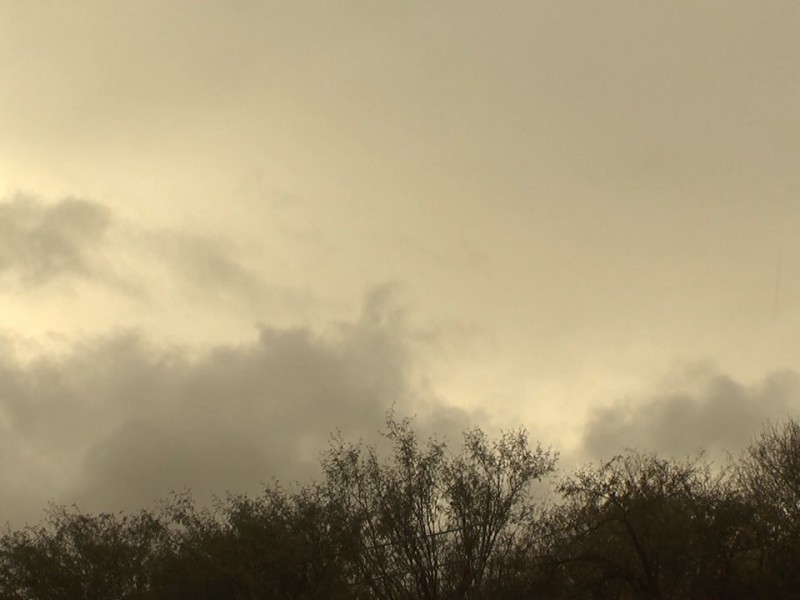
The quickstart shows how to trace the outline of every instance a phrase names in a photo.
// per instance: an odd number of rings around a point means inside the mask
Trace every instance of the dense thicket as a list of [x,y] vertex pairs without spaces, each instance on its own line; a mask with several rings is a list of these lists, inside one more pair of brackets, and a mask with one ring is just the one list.
[[465,432],[463,448],[455,454],[435,438],[421,444],[409,422],[389,419],[386,433],[393,450],[384,460],[373,447],[336,440],[323,459],[324,480],[291,492],[274,485],[256,497],[232,495],[210,507],[198,508],[187,494],[172,496],[161,509],[131,514],[85,514],[76,509],[52,508],[41,525],[6,531],[0,539],[0,599],[311,599],[460,600],[533,598],[640,599],[680,599],[800,598],[800,425],[795,420],[765,429],[739,460],[719,472],[699,458],[677,461],[632,451],[604,463],[586,466],[554,483],[549,495],[533,494],[532,484],[554,474],[555,455],[538,447],[531,449],[524,431],[511,432],[491,441],[480,429]]

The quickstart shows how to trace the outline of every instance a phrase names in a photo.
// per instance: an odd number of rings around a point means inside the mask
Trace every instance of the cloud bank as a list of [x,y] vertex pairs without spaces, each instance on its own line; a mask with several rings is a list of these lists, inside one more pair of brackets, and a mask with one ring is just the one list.
[[198,356],[185,349],[157,347],[133,331],[80,342],[62,357],[44,356],[25,364],[16,357],[8,340],[0,349],[0,521],[36,520],[47,501],[75,503],[88,510],[128,510],[144,506],[174,490],[190,487],[200,498],[230,490],[253,491],[275,476],[285,482],[307,479],[317,473],[319,453],[327,446],[331,432],[338,428],[347,438],[371,437],[382,427],[385,411],[393,404],[400,415],[418,414],[422,432],[457,433],[475,422],[466,411],[444,405],[426,388],[411,358],[412,333],[405,325],[402,310],[391,307],[391,293],[379,288],[367,296],[359,318],[321,332],[305,328],[282,329],[261,325],[257,339],[242,345],[216,346]]
[[712,457],[721,457],[726,451],[736,456],[766,423],[800,413],[800,375],[789,370],[772,373],[756,384],[745,384],[707,365],[694,365],[664,383],[660,390],[645,398],[628,398],[606,407],[593,409],[589,416],[582,440],[582,452],[590,458],[608,458],[628,448],[656,451],[667,455],[682,456],[705,450]]

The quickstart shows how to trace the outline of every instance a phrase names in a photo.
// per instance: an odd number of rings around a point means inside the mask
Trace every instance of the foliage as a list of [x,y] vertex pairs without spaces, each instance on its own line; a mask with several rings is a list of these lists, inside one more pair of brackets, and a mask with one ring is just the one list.
[[163,556],[156,578],[156,587],[165,598],[278,598],[301,599],[346,597],[342,546],[348,541],[347,532],[340,527],[342,519],[336,515],[336,509],[322,496],[320,488],[312,486],[290,495],[278,487],[269,488],[257,499],[235,494],[210,509],[197,510],[189,497],[177,496],[166,510],[171,522],[179,526],[173,535],[170,551]]
[[161,521],[145,510],[129,517],[111,514],[87,515],[75,509],[71,510],[52,506],[43,525],[5,533],[0,540],[0,599],[33,598],[50,600],[103,599],[116,600],[146,597],[151,587],[151,578],[158,562],[160,552],[167,542],[167,532]]
[[800,551],[800,423],[790,420],[766,428],[747,450],[738,465],[738,474],[740,485],[753,508],[752,535],[757,538],[756,550],[752,553],[751,568],[758,578],[760,588],[769,592],[763,597],[795,597],[800,589],[800,573],[797,568]]
[[734,586],[732,569],[744,550],[741,533],[747,522],[747,509],[724,475],[713,476],[708,465],[697,459],[681,461],[669,461],[650,454],[630,452],[598,466],[585,467],[558,486],[565,503],[553,512],[550,523],[556,542],[551,544],[551,562],[559,573],[561,584],[571,597],[612,598],[695,598],[728,597]]
[[554,472],[555,456],[539,447],[531,450],[524,430],[508,432],[493,440],[477,428],[466,432],[458,453],[434,438],[421,443],[409,421],[388,417],[385,435],[392,449],[385,459],[374,447],[335,438],[323,461],[324,481],[288,491],[275,484],[256,496],[232,495],[199,509],[188,493],[174,495],[158,510],[129,514],[86,514],[75,508],[51,507],[43,523],[0,534],[0,600],[308,599],[463,600],[541,598],[554,599],[772,599],[798,598],[800,547],[800,423],[791,420],[765,429],[738,461],[716,471],[700,457],[678,461],[632,451],[601,464],[587,465],[563,479],[548,502],[536,501],[531,485]]

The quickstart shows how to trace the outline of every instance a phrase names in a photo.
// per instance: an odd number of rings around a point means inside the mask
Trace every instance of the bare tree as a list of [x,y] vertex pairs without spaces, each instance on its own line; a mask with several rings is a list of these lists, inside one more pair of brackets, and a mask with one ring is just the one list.
[[748,548],[741,534],[747,513],[741,499],[724,476],[715,474],[699,458],[680,461],[665,460],[654,455],[631,452],[599,465],[585,467],[565,480],[559,487],[565,502],[552,510],[549,523],[553,534],[550,559],[561,581],[563,597],[620,598],[729,598],[737,583],[734,570]]
[[797,558],[800,554],[800,423],[791,419],[782,423],[767,427],[749,447],[740,461],[738,473],[741,487],[754,508],[754,517],[751,527],[759,542],[759,554],[753,557],[753,570],[770,590],[770,598],[795,597],[800,585],[800,574],[797,569]]
[[408,419],[398,421],[389,415],[385,434],[393,446],[389,462],[381,463],[375,447],[336,440],[323,462],[329,489],[361,532],[361,544],[356,553],[357,582],[368,588],[375,597],[387,600],[417,599],[430,600],[457,600],[488,597],[488,577],[500,551],[512,544],[517,529],[531,514],[533,504],[529,491],[531,483],[554,471],[555,456],[539,447],[531,451],[525,430],[505,433],[497,440],[491,442],[479,428],[464,434],[464,450],[458,455],[449,454],[445,443],[431,438],[421,447]]

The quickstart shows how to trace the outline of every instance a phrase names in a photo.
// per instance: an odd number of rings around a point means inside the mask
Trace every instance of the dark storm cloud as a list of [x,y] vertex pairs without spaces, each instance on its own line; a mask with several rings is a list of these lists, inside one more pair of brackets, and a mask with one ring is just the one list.
[[24,365],[7,350],[0,358],[0,503],[1,519],[36,518],[45,501],[77,502],[91,511],[144,506],[174,490],[189,487],[201,496],[231,490],[255,490],[275,476],[285,483],[317,474],[319,454],[336,428],[347,438],[372,437],[383,425],[385,411],[393,404],[400,415],[410,415],[423,405],[418,425],[425,430],[444,428],[454,436],[472,423],[469,413],[443,405],[418,385],[409,345],[413,336],[403,323],[402,311],[393,309],[384,290],[368,295],[360,318],[320,333],[305,328],[285,329],[262,326],[255,341],[237,346],[218,346],[198,357],[179,349],[156,348],[132,332],[84,342],[62,358],[42,358]]
[[707,366],[696,366],[686,370],[681,376],[664,385],[662,390],[647,398],[619,401],[611,406],[592,410],[583,437],[583,451],[593,458],[608,458],[628,447],[645,450],[652,450],[675,456],[691,454],[706,449],[712,456],[727,452],[737,455],[766,423],[800,413],[800,376],[791,370],[771,373],[755,385],[746,385]]
[[76,275],[84,277],[93,277],[97,274],[96,267],[97,250],[102,245],[111,221],[110,213],[102,206],[85,200],[70,198],[64,199],[54,204],[46,205],[29,196],[17,195],[7,202],[0,203],[0,275],[13,277],[25,287],[37,287],[59,277]]

